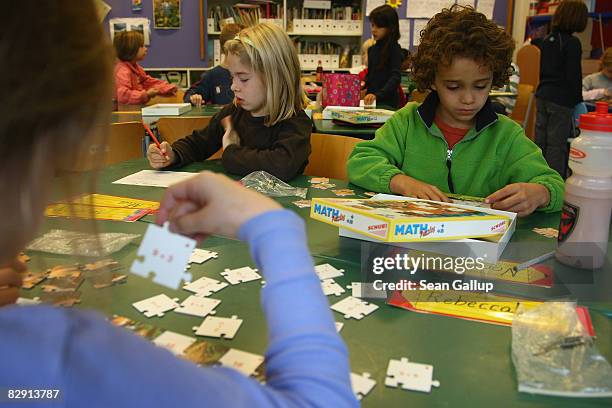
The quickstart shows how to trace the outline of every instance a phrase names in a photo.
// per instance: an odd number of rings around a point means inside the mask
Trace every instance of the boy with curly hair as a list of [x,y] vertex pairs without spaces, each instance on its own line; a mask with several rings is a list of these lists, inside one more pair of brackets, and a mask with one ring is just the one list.
[[514,46],[512,38],[494,23],[470,7],[454,6],[435,15],[421,33],[421,41],[417,51],[411,56],[412,76],[420,91],[432,90],[422,104],[411,102],[397,112],[376,133],[375,139],[357,144],[350,157],[347,166],[350,182],[369,190],[448,202],[447,192],[482,197],[495,209],[517,212],[519,216],[526,216],[536,210],[549,212],[558,211],[562,207],[564,186],[561,176],[547,165],[539,148],[525,136],[523,129],[510,119],[493,111],[488,95],[492,86],[503,86],[508,80]]

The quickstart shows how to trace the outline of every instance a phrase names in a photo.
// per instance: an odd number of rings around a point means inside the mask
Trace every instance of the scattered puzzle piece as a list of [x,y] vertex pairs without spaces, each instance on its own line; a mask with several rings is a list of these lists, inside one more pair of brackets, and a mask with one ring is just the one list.
[[69,277],[63,278],[48,278],[45,283],[41,285],[43,292],[71,292],[77,290],[84,280],[79,277],[75,278]]
[[153,343],[159,346],[167,349],[176,355],[183,355],[186,349],[194,343],[197,340],[194,338],[170,331],[165,331],[160,335],[153,340]]
[[296,200],[298,201],[294,201],[293,204],[300,208],[307,208],[311,207],[311,200]]
[[234,270],[226,269],[221,274],[232,286],[237,284],[251,281],[261,279],[261,275],[256,272],[258,270],[248,267],[241,267],[243,268],[233,269]]
[[185,284],[183,288],[189,291],[194,293],[198,296],[204,297],[209,296],[213,293],[215,293],[228,286],[228,283],[223,282],[207,277],[203,277],[195,281]]
[[163,317],[165,312],[172,310],[180,306],[177,302],[179,299],[170,299],[166,294],[161,294],[140,301],[132,304],[135,308],[149,318],[155,316],[159,317]]
[[358,298],[362,298],[387,299],[387,294],[385,290],[378,290],[374,288],[373,283],[365,282],[367,283],[359,282],[352,282],[347,288],[352,290],[352,296]]
[[201,264],[211,259],[215,259],[218,258],[218,254],[219,253],[210,251],[203,249],[195,248],[190,256],[189,261],[189,263],[194,263]]
[[335,322],[336,331],[339,333],[342,329],[344,325],[344,323],[339,322]]
[[234,368],[245,375],[249,376],[255,373],[256,369],[263,363],[264,357],[256,354],[250,353],[235,349],[231,349],[218,361],[222,366]]
[[354,191],[351,189],[335,189],[331,191],[337,196],[350,196],[355,195]]
[[38,297],[31,298],[33,299],[20,297],[16,300],[15,304],[22,306],[36,305],[41,303],[40,298]]
[[127,279],[127,275],[118,274],[114,272],[110,277],[110,278],[106,276],[102,277],[101,276],[91,277],[92,284],[95,289],[99,289],[106,288],[112,286],[116,284],[124,283]]
[[195,334],[199,336],[203,336],[230,339],[234,337],[241,325],[243,321],[235,316],[230,317],[232,318],[225,318],[209,316],[201,323],[200,327],[194,327]]
[[32,288],[47,278],[47,272],[42,272],[38,273],[27,271],[22,274],[22,282],[23,280],[22,287],[24,289],[30,289]]
[[331,295],[339,296],[346,291],[339,284],[334,281],[334,279],[326,279],[321,281],[321,283],[324,295],[328,296]]
[[56,278],[66,278],[68,277],[78,279],[81,275],[78,264],[74,265],[62,265],[56,266],[50,269],[47,276],[49,279]]
[[181,304],[178,308],[174,309],[174,312],[200,317],[204,317],[210,314],[214,314],[215,313],[214,309],[222,302],[220,300],[197,296],[191,295],[181,303]]
[[80,295],[80,291],[72,291],[70,292],[47,292],[42,294],[41,301],[44,303],[51,304],[55,306],[68,307],[72,307],[76,304],[81,302]]
[[328,183],[329,183],[329,178],[325,177],[313,177],[309,180],[311,184]]
[[351,385],[354,395],[355,393],[356,398],[360,400],[364,397],[373,389],[376,384],[376,381],[372,380],[369,373],[365,372],[361,375],[353,373],[350,373],[350,377]]
[[353,318],[359,320],[375,311],[378,307],[377,305],[366,302],[351,296],[349,296],[331,306],[331,309],[340,313],[343,314],[346,319]]
[[533,228],[533,231],[539,234],[548,238],[557,238],[558,236],[558,230],[553,228]]
[[407,358],[403,357],[399,360],[390,359],[387,371],[387,376],[385,380],[385,386],[398,388],[400,385],[402,389],[430,393],[432,386],[439,387],[440,383],[436,380],[432,380],[433,376],[433,365],[414,363],[409,362]]
[[332,279],[343,276],[344,269],[338,269],[327,263],[326,264],[316,265],[315,270],[320,280]]
[[104,259],[91,263],[85,264],[82,269],[87,272],[102,272],[115,270],[121,268],[118,262],[110,258]]
[[153,224],[149,225],[138,251],[138,257],[132,264],[130,271],[138,275],[145,277],[153,274],[153,281],[157,283],[174,289],[178,288],[181,280],[188,282],[192,280],[191,274],[185,271],[189,258],[195,247],[196,241],[178,234],[171,233],[168,229],[167,221],[162,228]]

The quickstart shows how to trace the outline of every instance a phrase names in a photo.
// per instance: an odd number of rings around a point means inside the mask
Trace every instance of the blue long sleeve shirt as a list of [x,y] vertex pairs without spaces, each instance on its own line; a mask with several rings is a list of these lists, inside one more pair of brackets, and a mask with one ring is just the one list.
[[200,81],[197,82],[186,91],[184,97],[184,102],[189,103],[190,101],[190,97],[195,94],[200,94],[206,104],[219,104],[223,105],[231,103],[234,97],[234,94],[231,88],[232,81],[230,71],[219,65],[218,65],[203,74]]
[[231,369],[220,367],[202,368],[183,360],[135,335],[112,325],[94,313],[53,308],[48,306],[10,307],[0,309],[0,348],[3,360],[0,366],[0,388],[56,388],[61,390],[64,400],[57,405],[42,401],[39,406],[100,407],[176,406],[183,407],[306,407],[334,407],[359,406],[351,390],[347,349],[335,329],[334,322],[308,252],[302,221],[289,210],[277,210],[257,216],[243,225],[238,236],[249,243],[253,257],[267,282],[262,291],[262,304],[268,322],[269,346],[266,355],[266,386]]

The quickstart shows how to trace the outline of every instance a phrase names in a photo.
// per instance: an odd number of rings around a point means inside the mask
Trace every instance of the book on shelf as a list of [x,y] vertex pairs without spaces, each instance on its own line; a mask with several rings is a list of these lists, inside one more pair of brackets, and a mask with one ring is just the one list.
[[358,233],[382,242],[418,242],[455,240],[469,238],[480,238],[494,241],[499,240],[509,227],[512,220],[508,217],[483,208],[418,199],[384,200],[324,198],[313,198],[310,216],[314,219]]

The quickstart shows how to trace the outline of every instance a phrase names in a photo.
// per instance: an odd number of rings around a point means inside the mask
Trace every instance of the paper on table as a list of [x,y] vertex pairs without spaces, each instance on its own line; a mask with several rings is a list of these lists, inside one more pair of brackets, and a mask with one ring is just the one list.
[[488,19],[492,19],[494,7],[495,5],[495,0],[479,0],[478,2],[477,11],[478,11],[484,14]]
[[115,184],[120,184],[159,187],[167,187],[171,185],[195,176],[198,173],[184,172],[156,171],[157,170],[143,170],[112,182]]
[[416,19],[414,20],[413,33],[413,45],[417,47],[420,43],[420,33],[426,26],[429,21],[428,19]]
[[400,35],[399,44],[401,48],[409,49],[410,47],[410,21],[405,19],[400,19],[399,22],[399,27]]

